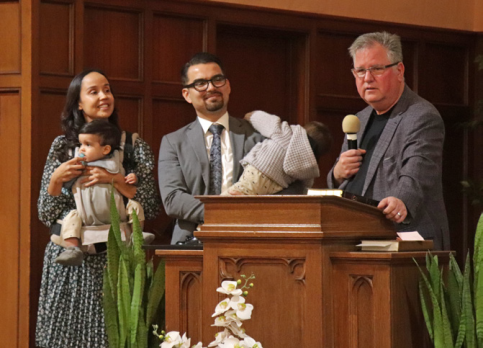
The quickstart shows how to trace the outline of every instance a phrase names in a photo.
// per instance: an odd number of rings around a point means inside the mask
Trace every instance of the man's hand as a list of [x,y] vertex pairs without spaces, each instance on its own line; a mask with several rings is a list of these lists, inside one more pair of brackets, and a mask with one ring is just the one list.
[[405,205],[402,200],[395,197],[390,196],[385,198],[381,200],[377,208],[381,210],[385,214],[387,219],[397,223],[402,223],[406,218],[408,213]]
[[367,151],[363,149],[358,149],[356,150],[350,150],[346,151],[341,154],[337,163],[333,171],[334,180],[335,179],[339,185],[346,179],[350,178],[358,172],[362,162],[363,156]]

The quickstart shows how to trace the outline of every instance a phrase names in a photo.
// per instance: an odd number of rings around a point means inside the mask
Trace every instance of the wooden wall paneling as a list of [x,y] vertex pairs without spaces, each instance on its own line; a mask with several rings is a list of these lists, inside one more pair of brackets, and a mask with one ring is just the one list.
[[20,73],[21,69],[21,32],[20,9],[20,3],[15,1],[13,2],[0,3],[0,31],[3,35],[0,35],[0,46],[2,49],[2,53],[0,59],[0,75],[3,74]]
[[[482,122],[479,126],[468,129],[468,143],[469,149],[468,177],[479,182],[483,180],[483,157],[481,154],[481,149],[483,149],[483,124]],[[472,109],[472,120],[478,119],[483,122],[483,69],[478,69],[479,66],[476,62],[469,66],[470,76],[474,76],[473,82],[474,86],[470,85],[470,95],[472,98],[469,105],[473,106]],[[469,208],[471,213],[470,217],[469,226],[469,231],[475,231],[477,223],[483,209],[483,205],[474,205]],[[475,38],[475,57],[482,57],[483,53],[483,34],[479,33]],[[471,238],[469,245],[473,245]]]
[[310,76],[308,73],[310,70],[309,58],[310,54],[309,48],[310,42],[310,33],[305,33],[290,41],[290,62],[289,64],[292,68],[293,77],[289,83],[290,93],[292,93],[296,96],[290,100],[289,113],[290,118],[288,122],[296,124],[306,124],[310,119],[310,109],[309,105],[310,91],[309,93]]
[[474,231],[476,225],[472,226],[469,231],[470,237],[464,232],[468,225],[467,202],[462,192],[462,188],[461,181],[468,177],[468,150],[466,144],[468,140],[467,129],[462,125],[464,121],[469,119],[470,115],[470,111],[468,107],[461,107],[435,104],[438,110],[442,116],[445,124],[445,140],[443,152],[443,190],[450,229],[451,249],[457,251],[457,258],[461,263],[465,259],[467,250],[472,246]]
[[144,127],[143,120],[143,99],[139,97],[135,96],[127,96],[123,94],[116,94],[116,106],[119,115],[120,123],[122,129],[134,133],[138,133],[142,136],[142,131]]
[[155,14],[153,20],[153,48],[152,63],[153,67],[152,78],[156,83],[173,83],[181,87],[180,78],[180,72],[181,68],[194,54],[203,50],[203,39],[205,35],[205,24],[203,19],[175,17],[161,14]]
[[467,99],[468,89],[467,85],[468,65],[468,47],[451,44],[445,44],[430,42],[426,42],[424,58],[421,59],[420,66],[420,79],[425,81],[421,86],[419,93],[422,97],[435,104],[467,105]]
[[22,78],[21,75],[17,74],[9,74],[1,75],[0,73],[0,88],[9,88],[13,86],[17,87],[21,85]]
[[303,71],[297,71],[302,67],[295,62],[305,60],[305,36],[298,33],[270,30],[263,28],[253,28],[219,25],[217,29],[217,54],[222,60],[225,66],[226,73],[231,83],[231,90],[229,112],[234,116],[241,117],[249,111],[260,109],[279,116],[284,120],[296,122],[298,118],[297,112],[299,103],[303,102],[304,98],[300,99],[299,90],[304,90],[305,84],[296,77],[303,75]]
[[84,14],[84,50],[83,54],[84,60],[84,67],[96,67],[101,69],[106,72],[110,79],[141,80],[143,75],[142,56],[143,35],[142,32],[143,13],[137,9],[113,8],[95,7],[90,5],[85,7]]
[[153,62],[153,44],[147,44],[153,42],[153,25],[154,15],[152,10],[148,8],[144,8],[143,33],[143,43],[142,47],[143,51],[142,56],[144,69],[143,70],[143,79],[142,77],[144,91],[143,92],[143,99],[142,108],[143,113],[142,120],[143,124],[142,135],[143,139],[149,144],[153,145],[153,135],[155,131],[152,126],[153,118],[152,100]]
[[333,33],[331,32],[319,32],[317,39],[317,50],[315,78],[317,94],[329,97],[333,96],[354,98],[355,97],[359,98],[355,84],[354,77],[350,69],[353,68],[352,60],[348,52],[348,48],[355,39],[355,35]]
[[74,65],[74,73],[80,72],[84,67],[84,30],[85,26],[84,24],[85,10],[85,6],[84,1],[74,1],[74,37],[73,41],[74,47],[73,46],[74,58],[73,57]]
[[21,1],[21,68],[22,83],[21,96],[21,145],[22,170],[20,174],[21,190],[21,213],[22,219],[19,230],[22,235],[19,245],[21,253],[19,258],[20,276],[20,305],[18,309],[20,317],[19,343],[18,347],[26,348],[32,345],[35,339],[35,332],[38,297],[38,289],[40,285],[38,274],[40,274],[42,257],[36,259],[38,252],[35,235],[40,231],[34,228],[38,220],[36,212],[36,197],[33,193],[32,185],[34,180],[33,174],[36,169],[33,164],[33,155],[35,144],[32,140],[32,135],[35,131],[34,122],[35,118],[39,116],[37,112],[39,97],[39,75],[40,17],[40,1]]
[[[468,67],[470,58],[469,45],[464,42],[446,42],[429,38],[423,42],[419,62],[419,94],[434,104],[441,114],[445,124],[446,133],[443,156],[443,186],[446,208],[448,212],[448,216],[452,249],[457,251],[458,260],[462,262],[466,254],[468,238],[460,236],[468,233],[463,232],[467,224],[467,203],[464,199],[460,182],[467,176],[468,150],[465,144],[467,140],[461,123],[469,120],[470,114],[468,103],[468,90],[469,86]],[[472,229],[468,232],[473,234]]]
[[2,151],[0,151],[0,161],[8,166],[8,173],[0,182],[0,207],[2,226],[2,242],[0,248],[0,262],[2,266],[0,270],[0,280],[2,292],[0,303],[3,313],[0,320],[0,334],[3,344],[9,347],[17,347],[19,342],[19,331],[22,319],[18,310],[20,302],[20,238],[27,238],[27,233],[21,234],[21,215],[20,174],[22,169],[21,160],[21,127],[20,106],[21,100],[19,91],[0,91],[0,144]]
[[405,67],[405,71],[404,75],[405,79],[405,82],[413,91],[418,92],[418,49],[418,42],[416,41],[406,40],[402,39],[403,61]]
[[40,15],[43,19],[40,23],[40,43],[39,48],[40,52],[39,56],[40,74],[46,74],[67,75],[72,76],[74,69],[74,3],[62,3],[43,1],[40,5]]

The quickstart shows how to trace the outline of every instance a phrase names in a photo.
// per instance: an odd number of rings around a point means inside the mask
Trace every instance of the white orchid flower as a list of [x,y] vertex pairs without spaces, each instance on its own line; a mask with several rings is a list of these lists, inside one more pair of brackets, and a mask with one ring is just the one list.
[[256,341],[251,337],[247,335],[242,342],[239,342],[244,346],[242,347],[251,348],[263,348],[261,343]]
[[226,329],[222,332],[219,332],[215,334],[215,340],[208,345],[208,347],[212,347],[216,346],[221,343],[222,343],[225,338],[229,337],[230,332],[225,328]]
[[235,310],[239,309],[238,308],[238,304],[243,303],[245,303],[245,298],[237,295],[238,296],[232,296],[230,300],[229,301],[229,307]]
[[165,335],[165,341],[163,342],[162,343],[160,347],[163,348],[171,348],[182,343],[181,338],[179,332],[173,331],[169,332]]
[[215,309],[215,313],[211,316],[214,317],[224,313],[225,312],[229,309],[230,309],[230,302],[229,298],[228,298],[218,303],[218,304]]
[[223,281],[221,285],[216,291],[222,293],[229,295],[238,296],[242,294],[242,290],[241,289],[237,289],[237,282],[235,281]]
[[229,323],[228,329],[232,331],[231,332],[239,337],[243,338],[247,336],[245,332],[245,329],[240,327],[234,322],[233,321]]
[[251,318],[251,314],[254,307],[250,304],[240,303],[237,306],[236,310],[236,314],[239,319],[242,320],[247,320]]
[[228,338],[227,338],[221,343],[220,343],[218,347],[221,348],[242,348],[240,345],[240,341],[236,338],[232,336]]
[[226,327],[228,324],[229,323],[224,315],[221,315],[215,319],[215,323],[211,326],[215,326]]
[[225,313],[225,320],[227,323],[234,322],[240,327],[241,325],[242,327],[242,323],[241,321],[238,317],[235,310],[230,310]]
[[204,348],[202,346],[202,342],[198,342],[198,344],[192,346],[192,348]]
[[191,340],[190,338],[187,338],[186,333],[184,333],[181,339],[180,345],[179,348],[190,348],[190,344]]

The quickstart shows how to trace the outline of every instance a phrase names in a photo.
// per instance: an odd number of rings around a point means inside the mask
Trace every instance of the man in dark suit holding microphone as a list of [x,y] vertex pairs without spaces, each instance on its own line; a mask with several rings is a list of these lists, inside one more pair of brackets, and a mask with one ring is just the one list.
[[380,201],[378,208],[395,224],[397,231],[417,231],[426,239],[433,239],[435,249],[449,249],[449,235],[447,219],[442,190],[442,155],[444,136],[444,122],[434,106],[414,93],[404,82],[404,68],[400,37],[384,32],[364,34],[357,38],[349,49],[354,63],[353,71],[359,96],[370,106],[356,114],[360,121],[360,129],[356,136],[360,141],[358,149],[348,149],[348,144],[346,139],[339,157],[327,178],[329,188],[337,187],[353,194]]

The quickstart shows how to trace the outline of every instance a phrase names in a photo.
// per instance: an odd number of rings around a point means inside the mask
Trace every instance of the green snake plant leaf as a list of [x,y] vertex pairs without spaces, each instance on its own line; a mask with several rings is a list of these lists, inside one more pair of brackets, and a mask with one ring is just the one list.
[[130,317],[131,291],[129,287],[129,275],[127,269],[126,261],[121,257],[119,271],[118,298],[119,325],[120,337],[120,347],[124,348],[127,342],[129,336],[130,326],[129,328]]
[[164,260],[161,260],[158,265],[152,281],[148,296],[148,300],[146,318],[146,326],[150,327],[154,320],[155,315],[165,291],[165,264]]
[[131,345],[135,345],[139,336],[137,331],[139,326],[140,314],[142,307],[144,288],[146,270],[145,269],[145,265],[142,263],[140,263],[135,266],[134,281],[134,285],[131,304],[131,309],[130,326],[131,330],[130,335]]
[[462,310],[459,318],[459,322],[458,331],[455,344],[455,348],[459,348],[462,347],[465,340],[466,334],[466,324],[467,326],[466,319],[466,314],[464,310]]
[[451,324],[449,319],[445,297],[444,285],[442,280],[443,278],[442,273],[441,269],[440,277],[441,281],[440,282],[440,302],[442,321],[442,328],[444,340],[444,348],[454,348],[453,333],[452,334]]
[[477,348],[476,338],[475,325],[475,321],[473,311],[473,304],[471,291],[470,276],[471,270],[469,258],[469,251],[468,253],[465,265],[463,285],[463,297],[462,301],[463,305],[463,309],[462,310],[464,313],[466,324],[465,343],[465,347],[470,348]]
[[137,340],[137,344],[138,348],[147,348],[149,340],[148,339],[148,328],[145,323],[144,318],[145,314],[144,312],[144,308],[140,308],[138,327],[137,333],[138,331]]
[[483,276],[479,276],[477,282],[476,286],[475,284],[474,303],[476,322],[476,334],[478,341],[483,341]]
[[473,259],[474,261],[474,268],[475,282],[479,273],[481,262],[483,259],[483,254],[482,250],[483,246],[483,214],[481,214],[478,222],[475,234],[474,251]]
[[110,287],[112,295],[114,301],[117,302],[117,290],[119,267],[119,262],[121,251],[118,246],[115,236],[114,235],[115,233],[111,225],[108,236],[107,249],[107,262],[108,280],[110,283]]
[[482,236],[483,232],[483,213],[479,219],[476,231],[475,238],[474,255],[473,259],[474,275],[474,303],[476,322],[476,333],[478,341],[483,341],[483,276],[479,273],[480,267],[483,262],[483,240]]
[[[438,299],[435,292],[432,287],[432,282],[426,276],[417,263],[417,265],[419,270],[422,277],[423,283],[427,291],[432,305],[433,311],[433,341],[435,348],[445,348],[444,342],[444,338],[442,317],[440,305]],[[437,283],[438,289],[441,286]],[[439,269],[437,276],[439,279]],[[432,275],[430,272],[429,274],[430,278]]]
[[120,221],[119,213],[118,213],[115,201],[113,188],[111,189],[110,206],[111,227],[113,231],[115,239],[119,248],[122,252],[125,248],[125,244],[122,240],[121,236]]
[[462,300],[463,276],[455,259],[453,255],[450,253],[449,270],[447,280],[447,290],[449,306],[451,325],[455,334],[457,333],[460,325]]
[[435,293],[435,295],[438,300],[438,302],[441,297],[440,290],[440,282],[442,281],[441,277],[441,273],[439,267],[439,263],[438,258],[439,257],[430,255],[431,263],[430,261],[429,267],[427,264],[427,267],[429,275],[429,280],[431,284],[432,289]]
[[422,309],[425,322],[431,341],[434,342],[433,322],[432,317],[432,311],[429,311],[428,308],[426,301],[426,297],[424,291],[424,284],[422,279],[420,279],[419,284],[419,294],[421,302]]
[[117,310],[116,303],[112,295],[112,290],[110,286],[110,282],[108,278],[108,270],[105,268],[103,276],[103,297],[104,295],[103,304],[106,330],[110,347],[114,347],[115,348],[119,347],[119,331]]
[[133,218],[133,256],[134,260],[133,260],[135,265],[142,264],[146,264],[146,255],[143,249],[144,240],[143,239],[142,231],[136,211],[133,211],[132,220]]

